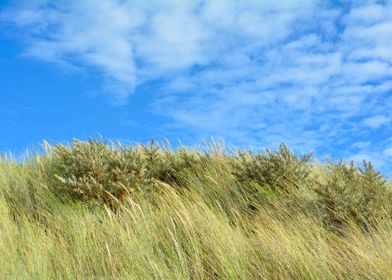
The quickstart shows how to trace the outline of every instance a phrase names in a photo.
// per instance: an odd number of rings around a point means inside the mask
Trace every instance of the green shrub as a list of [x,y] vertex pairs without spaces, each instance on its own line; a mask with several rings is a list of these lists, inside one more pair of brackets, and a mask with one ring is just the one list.
[[55,179],[54,183],[55,191],[62,198],[80,200],[102,199],[107,200],[114,197],[120,199],[124,198],[125,193],[149,186],[151,180],[146,175],[146,167],[139,153],[134,149],[124,149],[121,147],[108,146],[107,144],[91,140],[84,142],[75,140],[72,147],[68,147],[61,145],[55,146],[52,151],[53,159],[52,170]]
[[165,150],[160,148],[152,142],[149,147],[142,145],[141,148],[143,152],[143,159],[145,163],[147,171],[148,176],[166,183],[172,185],[172,184],[179,185],[182,183],[181,178],[184,172],[194,172],[194,167],[201,162],[202,157],[200,153],[183,148],[181,148],[175,151]]
[[249,182],[248,186],[253,186],[256,192],[264,192],[271,193],[271,191],[288,192],[293,188],[298,188],[302,185],[307,184],[309,180],[310,170],[308,163],[310,162],[312,155],[310,154],[300,157],[296,154],[291,153],[287,146],[282,143],[277,151],[273,152],[268,149],[267,150],[263,150],[261,154],[255,154],[251,152],[239,152],[239,157],[234,159],[234,175],[242,182]]
[[175,151],[163,150],[152,142],[148,147],[141,145],[137,148],[124,148],[120,145],[112,146],[92,139],[86,142],[75,140],[71,146],[58,145],[51,149],[52,157],[51,171],[54,179],[52,183],[55,192],[63,199],[86,200],[110,200],[111,198],[122,199],[125,194],[137,190],[146,191],[152,187],[154,180],[159,180],[169,184],[181,184],[181,173],[186,170],[190,172],[195,165],[200,162],[201,154],[183,149]]
[[329,167],[329,171],[324,182],[319,184],[316,190],[318,197],[317,201],[320,208],[323,221],[326,226],[331,229],[342,229],[349,222],[353,222],[365,230],[379,222],[389,214],[391,200],[385,184],[385,180],[380,173],[376,172],[371,164],[364,161],[363,168],[359,168],[352,162],[348,165],[341,162],[334,164],[330,162]]

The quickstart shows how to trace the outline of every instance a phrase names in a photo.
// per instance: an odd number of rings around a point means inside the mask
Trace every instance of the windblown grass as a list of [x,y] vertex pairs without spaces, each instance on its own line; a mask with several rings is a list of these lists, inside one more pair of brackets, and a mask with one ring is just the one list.
[[[97,142],[79,142],[74,146],[48,147],[47,155],[38,155],[22,163],[9,159],[0,159],[0,279],[392,279],[392,219],[390,213],[390,187],[375,170],[366,171],[340,164],[321,165],[291,154],[285,147],[279,151],[262,154],[246,154],[246,158],[217,149],[207,152],[184,150],[171,151],[152,147],[133,147],[134,151],[116,154],[120,147],[106,146],[93,147]],[[127,192],[123,201],[119,201],[116,192],[122,188]],[[374,208],[375,215],[368,209],[360,210],[357,201]],[[137,170],[145,178],[132,177]],[[107,173],[97,177],[92,170]],[[349,190],[341,190],[342,184],[346,184]],[[118,170],[133,172],[117,174]],[[97,148],[103,157],[97,156]]]

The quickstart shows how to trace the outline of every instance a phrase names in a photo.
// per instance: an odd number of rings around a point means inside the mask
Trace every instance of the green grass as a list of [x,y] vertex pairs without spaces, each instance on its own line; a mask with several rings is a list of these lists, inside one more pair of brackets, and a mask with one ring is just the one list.
[[[284,146],[275,152],[231,154],[218,145],[207,147],[206,151],[183,149],[176,150],[162,149],[156,146],[127,148],[92,141],[88,142],[75,142],[73,146],[46,147],[46,154],[33,156],[21,163],[8,158],[0,159],[0,279],[392,279],[392,225],[390,185],[367,164],[363,169],[341,163],[320,164],[308,158],[294,155]],[[120,193],[125,193],[124,199],[120,201]]]

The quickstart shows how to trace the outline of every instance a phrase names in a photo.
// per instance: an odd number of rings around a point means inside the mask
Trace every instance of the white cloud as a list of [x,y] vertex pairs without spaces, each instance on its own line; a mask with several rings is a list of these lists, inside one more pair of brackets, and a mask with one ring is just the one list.
[[390,147],[385,149],[384,148],[383,154],[387,157],[391,158],[392,156],[392,147]]
[[[161,81],[151,108],[156,113],[169,117],[172,121],[170,128],[179,128],[194,132],[201,136],[216,134],[238,143],[257,143],[261,145],[273,145],[283,140],[298,148],[322,148],[325,153],[360,142],[367,142],[370,131],[383,128],[384,133],[391,132],[389,111],[392,101],[389,97],[392,87],[392,3],[387,0],[384,4],[369,0],[363,3],[347,2],[344,8],[320,1],[235,1],[227,0],[205,1],[181,1],[171,0],[153,1],[85,0],[77,2],[60,1],[56,2],[39,1],[34,4],[20,6],[7,12],[17,30],[27,37],[27,54],[46,61],[79,67],[90,66],[100,71],[103,78],[103,87],[118,102],[124,102],[142,84],[157,80]],[[373,155],[382,155],[384,142],[380,141],[370,147]],[[341,155],[348,157],[352,151],[342,148]]]
[[391,120],[392,119],[384,115],[378,115],[376,116],[369,117],[363,120],[363,124],[371,128],[378,128],[383,125],[390,122]]
[[362,149],[366,149],[370,147],[371,146],[371,142],[369,141],[358,141],[351,145],[353,148]]

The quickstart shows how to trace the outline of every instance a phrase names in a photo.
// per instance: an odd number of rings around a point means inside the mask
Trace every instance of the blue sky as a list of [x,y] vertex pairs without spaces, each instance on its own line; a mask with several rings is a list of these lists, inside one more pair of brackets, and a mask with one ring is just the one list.
[[43,139],[53,143],[98,136],[131,143],[166,138],[172,143],[197,144],[211,137],[222,138],[229,144],[258,147],[275,147],[282,141],[298,152],[314,150],[318,156],[358,161],[364,158],[371,161],[386,174],[392,174],[392,1],[262,1],[242,0],[187,1],[171,0],[149,1],[102,0],[62,1],[5,1],[0,3],[0,151],[20,152],[27,148],[36,148]]

